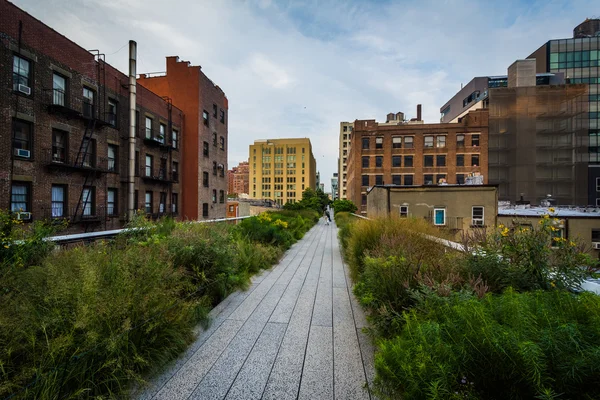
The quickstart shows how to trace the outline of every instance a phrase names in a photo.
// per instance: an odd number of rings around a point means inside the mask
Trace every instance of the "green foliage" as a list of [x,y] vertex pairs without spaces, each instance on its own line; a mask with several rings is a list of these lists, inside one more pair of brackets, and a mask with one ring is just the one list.
[[358,208],[357,207],[353,202],[349,200],[338,199],[334,201],[332,205],[334,210],[336,214],[340,212],[345,212],[354,213],[356,212]]
[[145,376],[158,370],[183,351],[194,338],[194,329],[198,322],[205,322],[209,310],[234,290],[246,287],[252,274],[269,267],[278,260],[284,249],[305,233],[319,219],[316,212],[308,210],[300,212],[286,211],[262,215],[256,218],[261,228],[274,229],[274,233],[252,235],[252,229],[241,225],[177,223],[169,218],[153,224],[140,214],[130,225],[132,229],[109,243],[99,242],[89,246],[58,250],[49,255],[39,255],[39,267],[8,263],[4,265],[0,284],[0,399],[17,392],[16,398],[52,399],[57,398],[124,398],[131,383],[143,384]]
[[492,399],[510,398],[515,399],[552,398],[598,398],[600,394],[600,297],[587,293],[577,296],[564,291],[539,291],[522,293],[509,290],[501,295],[486,295],[483,300],[463,292],[454,292],[450,297],[441,297],[431,293],[423,298],[416,308],[403,314],[403,330],[397,337],[380,341],[380,350],[376,357],[377,386],[384,398],[438,399],[455,398]]
[[325,209],[331,202],[329,198],[320,188],[316,190],[309,187],[305,189],[302,196],[302,200],[298,202],[293,203],[289,202],[285,204],[283,208],[286,210],[303,210],[308,209],[313,210],[321,214]]

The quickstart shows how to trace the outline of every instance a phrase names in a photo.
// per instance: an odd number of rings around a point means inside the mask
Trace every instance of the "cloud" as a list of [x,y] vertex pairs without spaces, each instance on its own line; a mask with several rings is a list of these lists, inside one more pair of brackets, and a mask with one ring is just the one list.
[[[414,117],[416,103],[422,103],[425,121],[439,121],[439,107],[475,76],[502,74],[515,59],[526,57],[549,39],[571,36],[572,30],[597,6],[592,0],[506,0],[501,3],[466,0],[388,0],[224,0],[212,2],[187,0],[83,0],[79,5],[67,0],[14,0],[16,4],[86,48],[97,48],[110,54],[132,39],[138,41],[139,72],[165,71],[165,55],[176,55],[202,67],[203,71],[226,92],[229,100],[229,166],[248,158],[248,145],[258,138],[310,137],[322,179],[328,188],[332,173],[337,171],[339,122],[368,118],[382,120],[388,112],[404,111],[408,118]],[[124,50],[106,57],[108,61],[123,71],[127,71],[127,54]]]

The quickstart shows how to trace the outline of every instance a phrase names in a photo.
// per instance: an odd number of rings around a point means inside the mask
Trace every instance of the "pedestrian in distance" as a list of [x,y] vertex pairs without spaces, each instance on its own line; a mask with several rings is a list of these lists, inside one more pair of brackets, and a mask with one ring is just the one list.
[[327,210],[325,210],[323,216],[324,222],[325,220],[326,225],[329,225],[329,220],[330,222],[329,216]]
[[329,210],[326,209],[325,212],[325,214],[328,220],[328,222],[331,222],[331,219]]

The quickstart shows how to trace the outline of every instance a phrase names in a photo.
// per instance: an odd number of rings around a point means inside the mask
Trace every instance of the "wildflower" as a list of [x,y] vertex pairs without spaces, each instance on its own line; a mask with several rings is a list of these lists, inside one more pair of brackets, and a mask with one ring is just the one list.
[[561,238],[559,237],[555,237],[554,236],[553,241],[558,242],[562,241],[561,240]]
[[570,241],[569,244],[571,247],[575,247],[576,245],[576,243],[572,241]]
[[8,249],[10,247],[8,245],[4,245],[4,248]]
[[551,282],[550,284],[554,289],[556,286],[554,282]]
[[547,210],[551,213],[555,213],[555,209],[551,207]]
[[554,227],[555,226],[552,226],[550,227],[553,232],[559,231],[559,229]]
[[545,219],[549,219],[549,215],[547,214],[546,214],[542,217]]
[[503,237],[507,237],[509,232],[509,229],[505,227],[502,231],[501,234]]

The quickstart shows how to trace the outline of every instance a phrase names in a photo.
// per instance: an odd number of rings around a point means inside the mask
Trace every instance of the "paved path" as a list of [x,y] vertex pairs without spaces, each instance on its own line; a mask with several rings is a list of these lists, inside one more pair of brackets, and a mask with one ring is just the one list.
[[248,291],[233,293],[211,312],[212,324],[207,330],[199,332],[198,338],[183,356],[172,365],[136,398],[146,399],[370,399],[367,380],[371,383],[373,375],[373,349],[369,339],[361,330],[366,324],[364,315],[351,292],[347,266],[342,262],[335,224],[326,225],[321,221],[287,252],[278,265],[256,277]]

